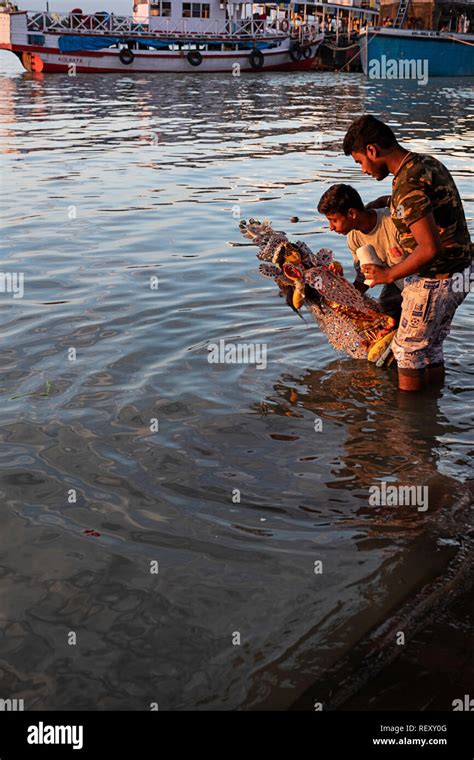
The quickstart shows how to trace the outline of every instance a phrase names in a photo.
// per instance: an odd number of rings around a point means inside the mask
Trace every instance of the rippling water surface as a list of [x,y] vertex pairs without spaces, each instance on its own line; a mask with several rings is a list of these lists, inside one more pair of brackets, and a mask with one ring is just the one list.
[[[272,283],[258,276],[254,247],[229,247],[228,241],[239,241],[238,216],[266,217],[315,248],[328,245],[350,267],[344,239],[330,233],[314,208],[322,192],[334,181],[352,182],[367,201],[390,188],[362,175],[339,145],[353,118],[368,111],[387,119],[408,147],[433,153],[447,164],[457,181],[473,231],[473,80],[437,80],[422,88],[415,83],[367,81],[362,76],[325,73],[231,76],[27,75],[5,54],[1,60],[3,270],[25,273],[24,299],[2,294],[0,515],[2,536],[1,695],[25,699],[25,709],[148,709],[152,701],[164,709],[286,708],[314,682],[324,683],[325,673],[426,581],[444,572],[455,552],[468,492],[474,374],[471,344],[472,296],[460,307],[447,346],[448,379],[444,390],[413,399],[397,393],[394,373],[335,354],[310,320],[302,322],[278,300]],[[411,507],[370,507],[368,487],[382,481],[429,486],[429,510],[424,514]],[[207,344],[219,340],[267,344],[267,366],[209,364]],[[324,421],[322,433],[313,430],[316,416]],[[317,559],[323,561],[323,574],[313,572]],[[77,645],[68,645],[69,632],[76,632]],[[159,574],[149,572],[152,561],[159,561]],[[292,214],[304,221],[290,226]]]

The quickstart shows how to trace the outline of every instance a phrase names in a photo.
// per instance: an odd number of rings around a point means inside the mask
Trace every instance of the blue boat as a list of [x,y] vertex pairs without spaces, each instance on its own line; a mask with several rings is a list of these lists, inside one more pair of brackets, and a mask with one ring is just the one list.
[[428,77],[474,76],[474,34],[468,33],[442,32],[381,27],[368,27],[359,38],[361,61],[364,74],[373,79],[416,79],[425,85]]

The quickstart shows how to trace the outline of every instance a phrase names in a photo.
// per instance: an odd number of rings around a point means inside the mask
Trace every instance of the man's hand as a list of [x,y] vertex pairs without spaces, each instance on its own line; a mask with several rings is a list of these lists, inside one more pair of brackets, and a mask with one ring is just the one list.
[[390,268],[393,272],[391,281],[404,278],[412,274],[416,274],[421,267],[425,265],[435,257],[443,248],[438,229],[432,213],[431,212],[409,226],[418,246],[409,254],[407,258]]
[[337,261],[332,261],[329,265],[328,267],[329,271],[342,276],[344,274],[342,265]]
[[361,267],[367,281],[367,279],[372,281],[369,287],[373,287],[379,284],[388,284],[394,281],[390,273],[391,267],[383,267],[371,264],[366,264]]

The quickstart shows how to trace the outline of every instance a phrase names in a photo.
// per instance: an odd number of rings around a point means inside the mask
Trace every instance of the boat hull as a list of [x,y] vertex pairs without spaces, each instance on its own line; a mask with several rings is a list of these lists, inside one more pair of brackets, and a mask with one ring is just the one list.
[[[458,35],[443,33],[401,30],[379,30],[369,28],[365,34],[359,39],[362,66],[364,73],[371,78],[413,78],[392,76],[380,77],[373,74],[379,71],[387,70],[387,61],[427,61],[425,65],[429,76],[437,77],[474,76],[474,35]],[[379,66],[375,64],[378,60]]]
[[264,51],[264,65],[258,69],[252,68],[249,57],[250,51],[202,52],[202,62],[197,66],[193,66],[188,60],[185,52],[173,51],[154,52],[148,51],[134,51],[133,63],[127,64],[121,62],[118,50],[94,51],[83,51],[62,53],[56,48],[47,48],[38,46],[16,45],[0,45],[0,48],[8,49],[16,54],[26,70],[37,72],[74,73],[214,73],[220,72],[233,74],[269,71],[304,71],[312,68],[320,42],[318,39],[307,49],[311,52],[297,61],[291,60],[288,47],[281,50]]
[[360,53],[358,41],[343,39],[341,47],[334,43],[334,40],[330,41],[324,40],[318,49],[315,63],[313,67],[315,70],[328,71],[361,72]]

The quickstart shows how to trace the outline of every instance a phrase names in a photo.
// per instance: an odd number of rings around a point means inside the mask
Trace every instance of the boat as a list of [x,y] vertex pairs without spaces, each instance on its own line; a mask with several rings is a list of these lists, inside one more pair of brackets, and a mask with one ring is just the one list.
[[[385,16],[385,26],[368,26],[359,37],[361,61],[364,74],[373,79],[414,79],[425,85],[429,77],[443,77],[474,76],[474,3],[468,0],[456,5],[456,12],[453,16],[452,3],[434,0],[400,0],[398,5],[385,6],[393,9],[392,16]],[[384,19],[384,3],[382,2],[380,16]]]
[[318,48],[313,68],[320,71],[361,71],[359,48],[359,29],[378,22],[379,10],[379,0],[338,0],[334,2],[309,2],[299,3],[298,8],[304,22],[316,25],[317,30],[324,34],[324,40]]
[[17,56],[26,70],[33,72],[116,72],[159,73],[226,72],[238,75],[242,72],[271,71],[297,71],[311,68],[323,36],[319,34],[314,24],[302,23],[292,4],[267,3],[255,5],[227,0],[208,0],[204,2],[184,2],[180,0],[137,0],[133,6],[133,16],[120,16],[105,11],[87,15],[77,8],[68,13],[19,10],[10,0],[3,0],[0,10],[0,49],[10,50]]

